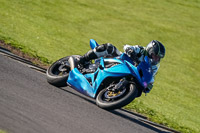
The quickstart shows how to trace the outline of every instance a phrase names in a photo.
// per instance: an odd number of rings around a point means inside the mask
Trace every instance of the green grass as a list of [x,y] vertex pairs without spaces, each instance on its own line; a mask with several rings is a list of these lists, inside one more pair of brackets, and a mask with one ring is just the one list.
[[166,58],[161,62],[161,66],[155,82],[153,90],[146,97],[143,95],[131,103],[126,108],[146,114],[152,120],[176,129],[183,132],[200,132],[199,124],[200,122],[200,93],[199,89],[200,79],[200,36],[200,0],[164,0],[160,1],[152,0],[139,1],[121,0],[103,0],[99,1],[89,0],[37,0],[32,1],[28,0],[0,0],[0,40],[10,43],[14,46],[19,48],[24,52],[32,54],[34,56],[39,57],[45,62],[50,63],[62,57],[73,54],[83,54],[89,50],[89,39],[93,38],[101,44],[107,42],[113,43],[118,49],[122,51],[122,45],[126,44],[135,45],[147,45],[151,40],[155,39],[161,41],[166,47]]
[[0,133],[7,133],[7,132],[0,129]]

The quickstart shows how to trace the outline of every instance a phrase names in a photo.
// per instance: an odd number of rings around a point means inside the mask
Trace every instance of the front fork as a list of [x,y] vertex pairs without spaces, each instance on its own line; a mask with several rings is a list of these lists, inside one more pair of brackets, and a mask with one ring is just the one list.
[[108,86],[108,90],[110,91],[117,92],[121,90],[123,90],[123,88],[130,82],[128,81],[127,81],[125,77],[121,79],[120,79],[119,83],[115,84],[110,84],[112,85]]

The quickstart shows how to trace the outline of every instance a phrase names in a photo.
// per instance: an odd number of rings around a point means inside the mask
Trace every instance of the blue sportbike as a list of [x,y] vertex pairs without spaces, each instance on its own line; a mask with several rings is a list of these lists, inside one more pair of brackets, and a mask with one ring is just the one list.
[[[145,88],[150,84],[153,78],[153,75],[149,59],[146,55],[143,62],[136,65],[130,57],[123,52],[120,56],[112,58],[106,57],[102,57],[94,61],[88,62],[84,65],[76,63],[80,56],[76,55],[68,56],[58,60],[49,67],[47,71],[47,81],[54,86],[61,87],[69,85],[74,89],[83,94],[96,99],[96,104],[100,107],[104,109],[110,110],[120,108],[128,104],[136,98],[141,96],[142,92],[145,92]],[[95,40],[91,39],[90,42],[90,46],[93,50],[98,45]]]

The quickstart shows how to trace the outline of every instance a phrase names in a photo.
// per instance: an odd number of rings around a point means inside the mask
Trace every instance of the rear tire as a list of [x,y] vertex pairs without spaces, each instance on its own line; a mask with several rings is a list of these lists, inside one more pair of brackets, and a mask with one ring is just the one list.
[[123,95],[116,99],[111,99],[111,102],[110,100],[109,102],[110,99],[106,99],[106,96],[104,95],[108,94],[108,90],[106,89],[101,90],[97,96],[96,100],[96,104],[101,108],[108,110],[112,110],[115,109],[120,108],[128,104],[132,101],[134,100],[138,93],[138,91],[135,85],[136,84],[130,83],[132,84],[128,84],[128,87],[127,85],[126,90]]
[[[46,73],[47,77],[47,82],[57,87],[62,87],[67,86],[67,79],[69,75],[70,70],[70,66],[68,61],[69,57],[70,57],[72,56],[67,56],[65,57],[60,59],[55,62],[48,68]],[[78,55],[73,55],[74,57],[78,57]]]

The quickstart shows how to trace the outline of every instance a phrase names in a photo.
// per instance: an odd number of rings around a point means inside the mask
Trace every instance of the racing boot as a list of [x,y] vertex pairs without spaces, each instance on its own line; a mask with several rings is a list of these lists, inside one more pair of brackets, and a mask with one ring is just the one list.
[[98,58],[94,51],[92,50],[91,50],[89,51],[84,55],[79,58],[78,64],[82,65],[83,66],[87,65],[88,64],[90,63],[88,62],[94,59],[97,59]]

